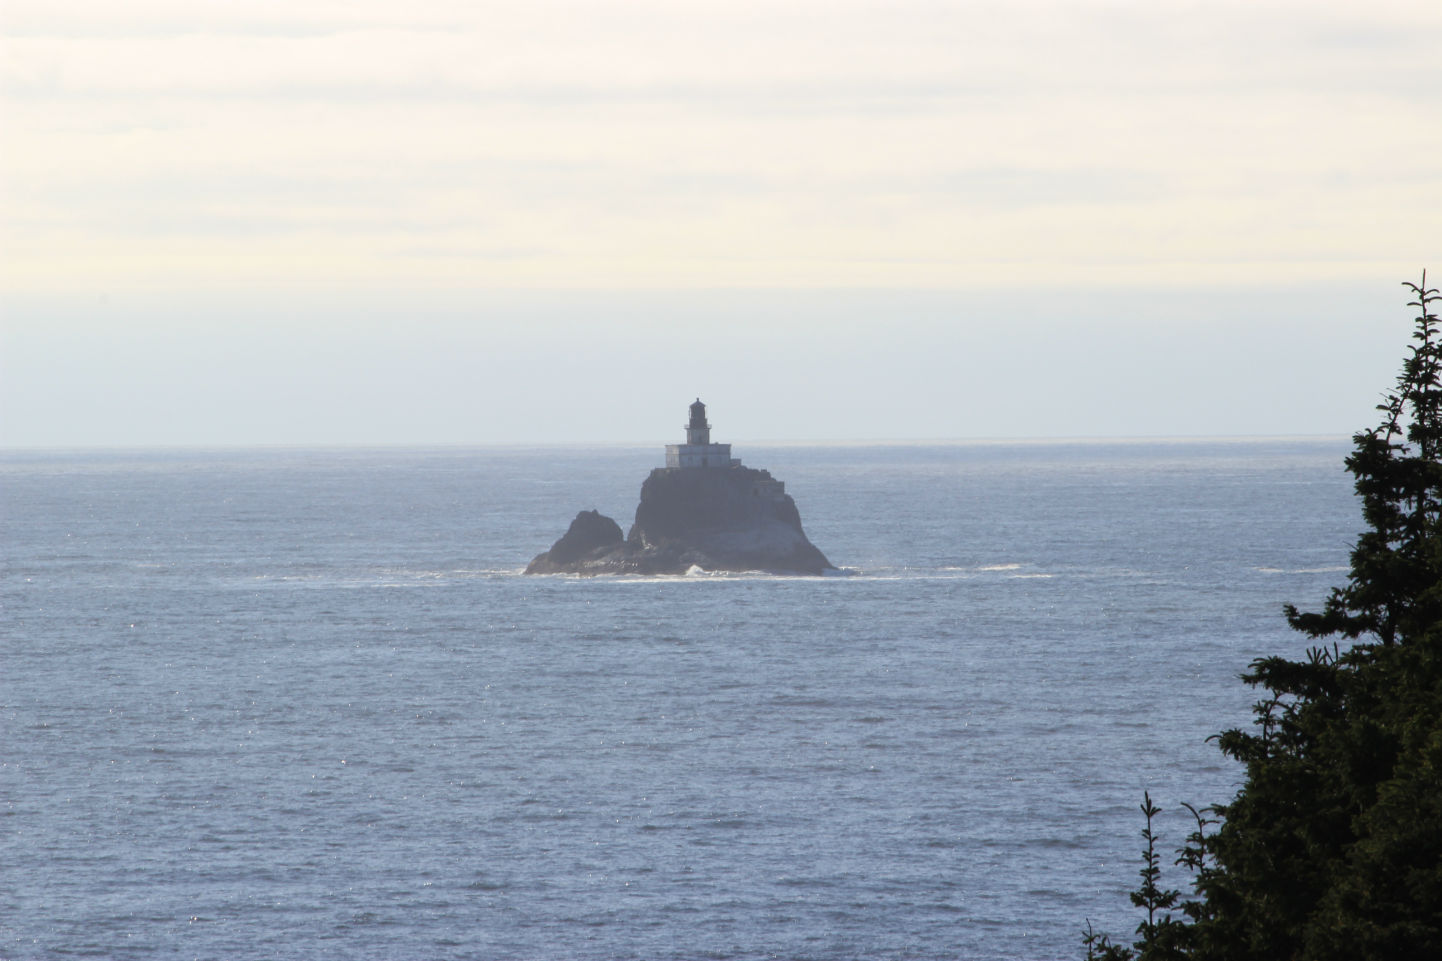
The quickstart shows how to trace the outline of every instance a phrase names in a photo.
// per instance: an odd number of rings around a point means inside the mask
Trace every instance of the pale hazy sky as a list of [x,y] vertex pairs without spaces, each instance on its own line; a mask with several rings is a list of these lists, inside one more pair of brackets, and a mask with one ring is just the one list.
[[1410,314],[1399,284],[1430,264],[1442,280],[1442,4],[1434,2],[906,2],[481,2],[330,0],[2,0],[0,25],[0,446],[305,443],[662,442],[673,438],[690,398],[703,395],[723,441],[1349,432],[1367,423],[1405,348]]

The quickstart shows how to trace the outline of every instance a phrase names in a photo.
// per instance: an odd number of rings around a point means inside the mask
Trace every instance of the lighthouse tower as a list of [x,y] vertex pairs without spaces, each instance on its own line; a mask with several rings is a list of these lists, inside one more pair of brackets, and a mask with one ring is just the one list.
[[686,442],[688,446],[701,445],[710,445],[710,424],[706,421],[705,406],[698,398],[689,408],[690,418],[686,428]]
[[689,408],[689,421],[686,426],[686,444],[666,444],[666,465],[668,469],[724,468],[740,465],[740,460],[731,458],[731,444],[711,444],[710,439],[710,426],[706,418],[705,405],[698,398]]

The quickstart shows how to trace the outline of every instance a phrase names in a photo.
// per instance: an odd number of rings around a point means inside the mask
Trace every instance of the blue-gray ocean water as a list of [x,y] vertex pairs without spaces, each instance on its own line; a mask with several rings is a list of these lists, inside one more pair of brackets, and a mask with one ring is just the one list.
[[718,576],[659,579],[527,578],[519,570],[592,506],[627,524],[658,449],[7,453],[0,455],[3,569],[0,647],[0,958],[1055,959],[1079,957],[1078,931],[1088,919],[1126,940],[1137,921],[1125,898],[1137,875],[1142,790],[1168,809],[1160,824],[1170,850],[1191,826],[1178,805],[1226,798],[1239,774],[1205,738],[1248,719],[1254,695],[1236,677],[1255,656],[1305,649],[1280,616],[1284,601],[1314,608],[1341,581],[1360,519],[1342,463],[1346,440],[736,449],[788,483],[812,541],[854,576],[800,579]]

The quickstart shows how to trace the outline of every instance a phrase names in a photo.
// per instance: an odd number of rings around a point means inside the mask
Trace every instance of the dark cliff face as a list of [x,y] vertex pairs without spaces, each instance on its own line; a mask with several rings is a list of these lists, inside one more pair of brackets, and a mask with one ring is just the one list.
[[800,531],[800,519],[793,500],[782,492],[768,472],[744,468],[682,470],[658,468],[643,483],[640,501],[628,540],[646,539],[652,542],[728,529],[740,529],[779,522]]
[[616,530],[613,541],[608,527],[602,539],[600,526],[584,512],[552,550],[535,558],[526,573],[612,573],[681,574],[694,566],[709,571],[759,571],[783,574],[817,574],[834,569],[825,556],[806,539],[794,501],[767,471],[738,467],[715,469],[655,469],[643,484],[633,526],[624,542],[620,542],[619,528],[607,518],[600,517]]

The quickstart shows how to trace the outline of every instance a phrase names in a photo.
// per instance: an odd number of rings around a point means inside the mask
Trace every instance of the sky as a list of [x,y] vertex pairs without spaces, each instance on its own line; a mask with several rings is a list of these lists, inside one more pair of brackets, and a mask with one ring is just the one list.
[[1442,6],[1434,2],[1094,0],[523,2],[322,0],[5,0],[0,6],[0,447],[662,443],[675,440],[693,397],[707,400],[718,440],[734,442],[1080,437],[1348,434],[1369,424],[1406,348],[1412,311],[1400,282],[1442,270]]

